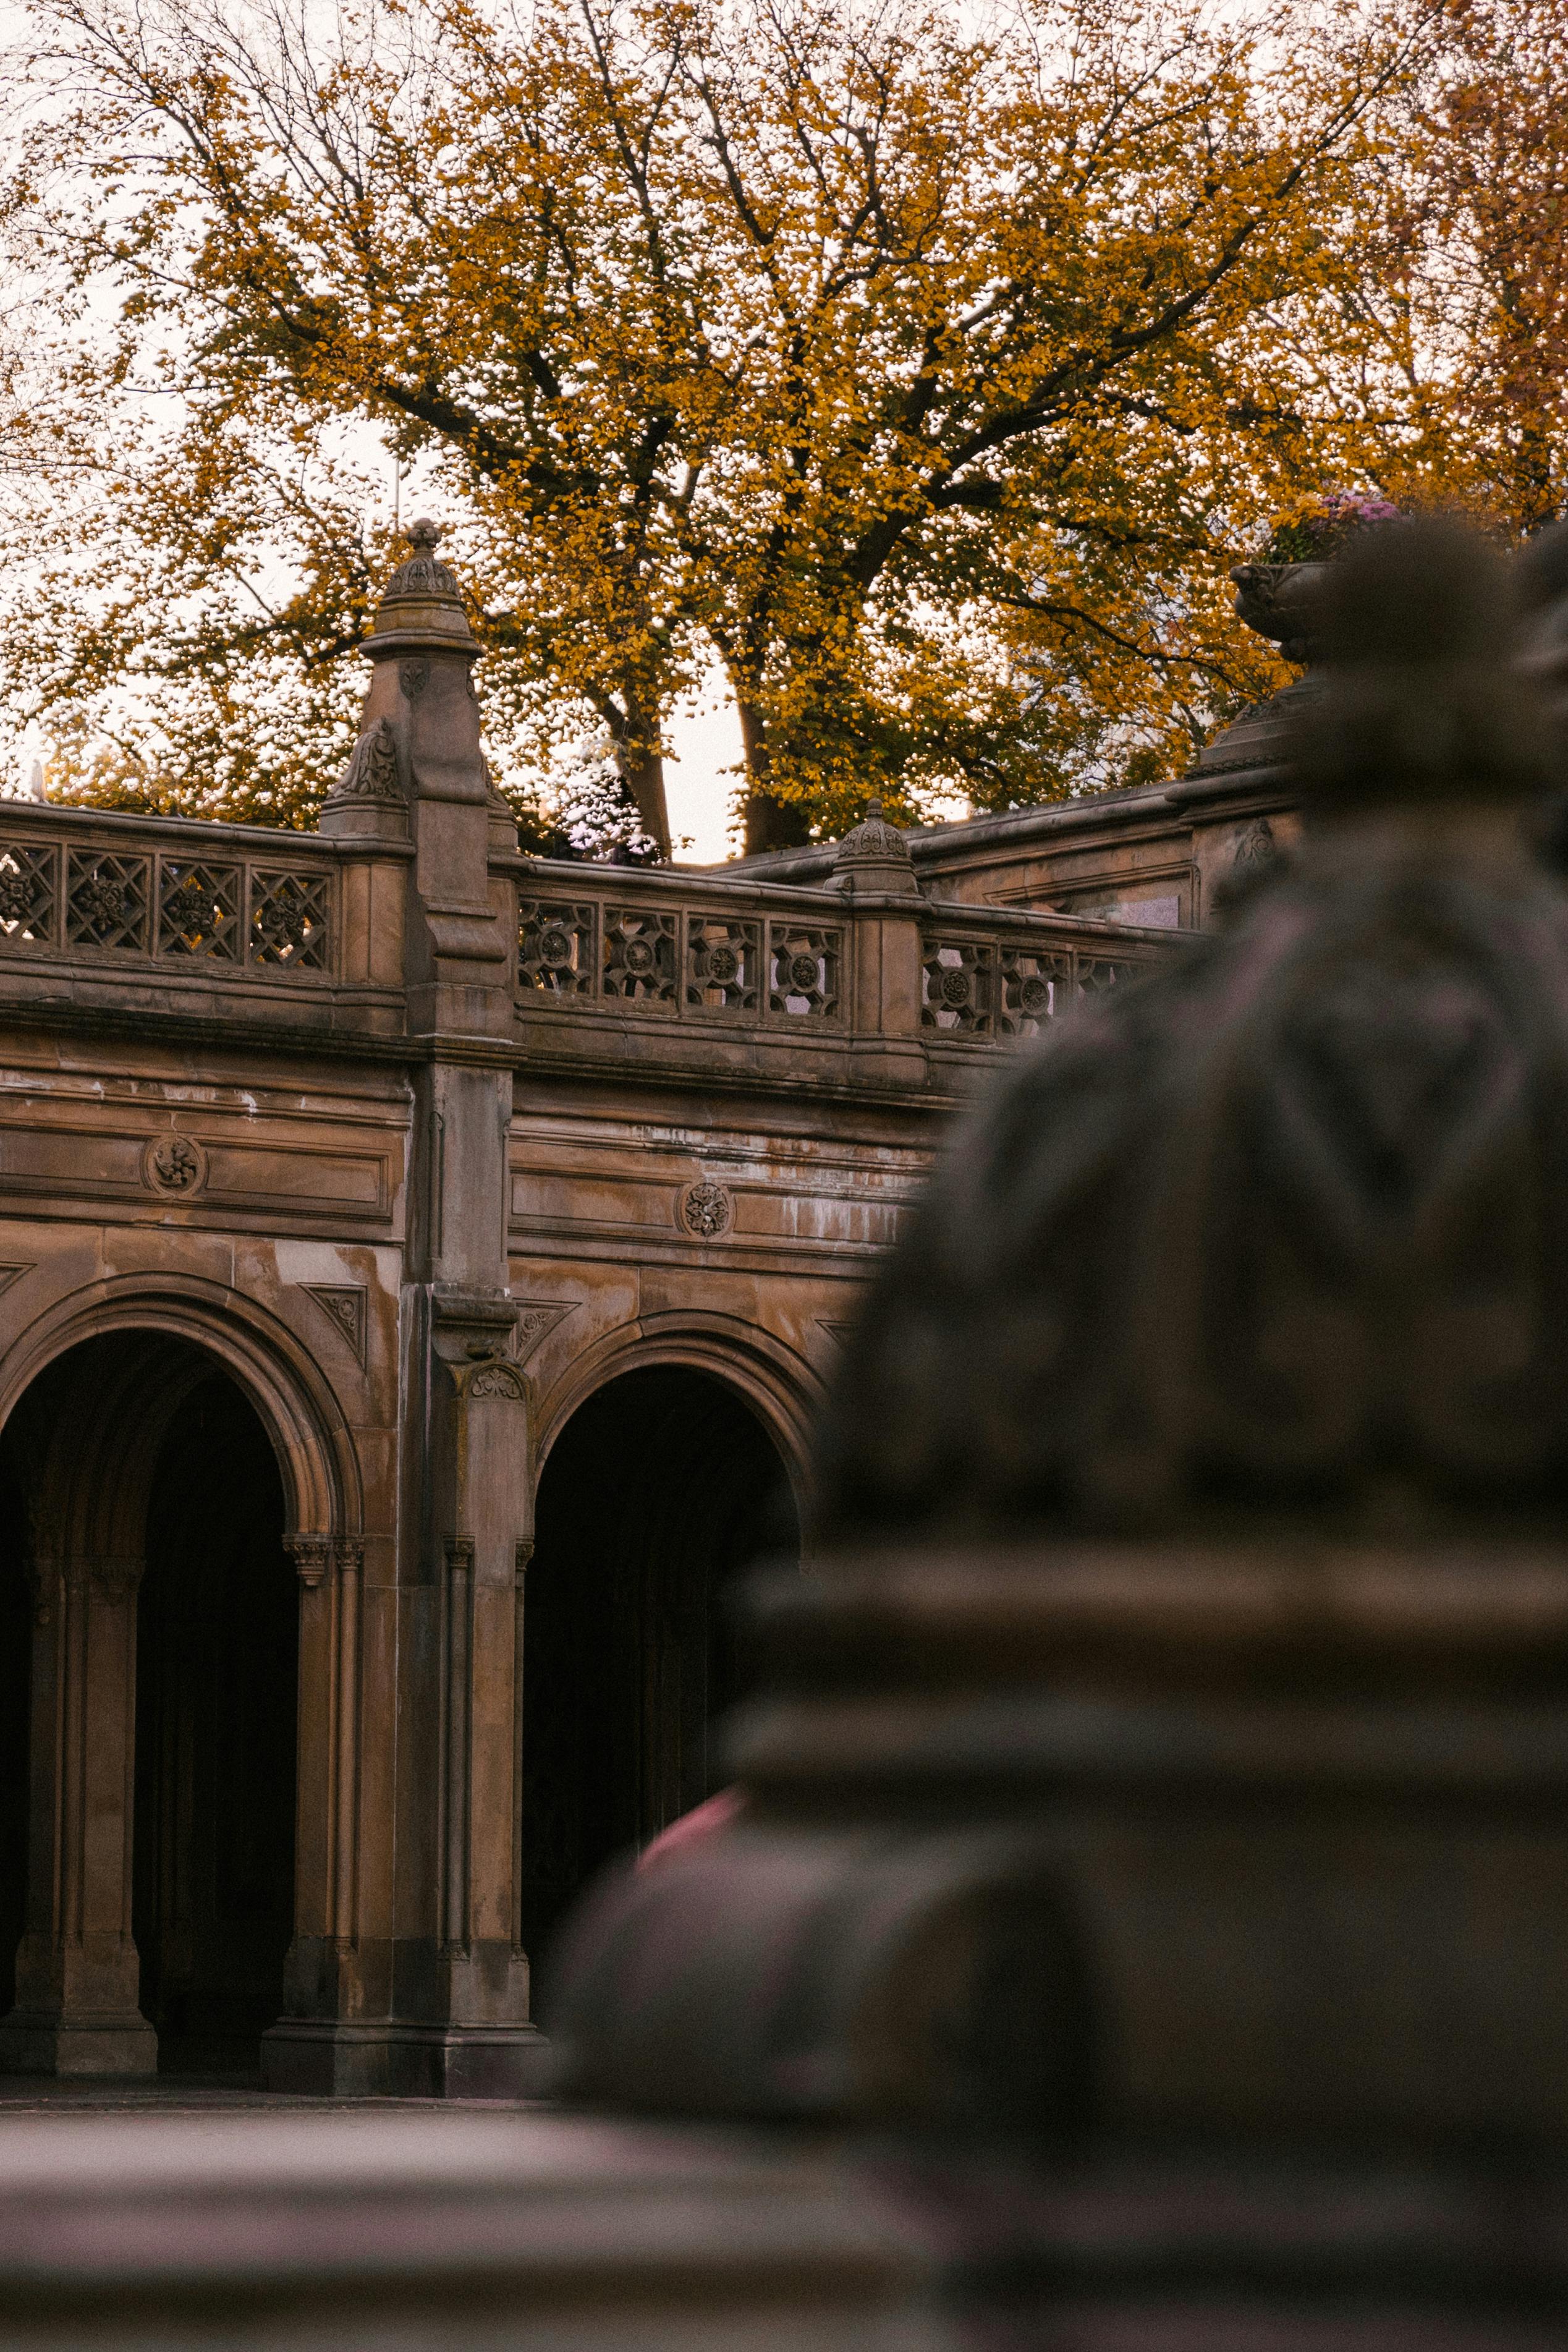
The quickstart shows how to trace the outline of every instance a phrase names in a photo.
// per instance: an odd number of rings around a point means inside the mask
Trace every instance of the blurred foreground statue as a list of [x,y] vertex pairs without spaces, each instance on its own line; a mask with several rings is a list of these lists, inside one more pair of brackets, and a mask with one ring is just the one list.
[[1118,2351],[1545,2347],[1568,2317],[1568,898],[1534,845],[1552,761],[1533,682],[1513,667],[1516,589],[1479,541],[1429,522],[1370,532],[1334,570],[1322,674],[1299,747],[1309,834],[1176,968],[1103,1001],[1010,1068],[956,1141],[852,1341],[821,1447],[817,1568],[761,1589],[755,1610],[766,1693],[737,1727],[744,1813],[712,1842],[601,1889],[568,1940],[554,2019],[568,2095],[642,2111],[843,2121],[875,2129],[914,2207],[925,2200],[974,2341]]

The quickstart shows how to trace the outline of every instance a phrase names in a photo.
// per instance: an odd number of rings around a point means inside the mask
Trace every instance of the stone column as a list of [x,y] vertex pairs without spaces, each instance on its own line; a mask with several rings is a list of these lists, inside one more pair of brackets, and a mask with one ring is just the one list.
[[[267,2039],[269,2080],[325,2089],[432,2092],[518,2089],[540,2040],[528,2021],[528,1969],[514,1937],[516,1552],[528,1529],[527,1389],[508,1353],[517,1313],[507,1291],[507,1163],[515,1057],[516,884],[491,859],[517,853],[516,825],[488,780],[470,669],[479,649],[431,525],[413,525],[411,555],[391,582],[364,648],[373,667],[357,751],[322,819],[367,865],[361,919],[366,980],[387,977],[372,908],[401,872],[401,980],[415,1066],[403,1289],[399,1537],[395,1564],[333,1557],[330,1601],[304,1643],[330,1644],[331,1729],[302,1711],[301,1769],[311,1740],[323,1751],[319,1795],[332,1826],[301,1852],[301,1927],[291,2000],[303,2012]],[[394,1819],[365,1810],[369,1785],[394,1790]],[[381,1661],[394,1660],[395,1694],[382,1690]]]
[[140,1965],[131,1930],[131,1845],[134,1794],[137,1598],[142,1561],[78,1557],[38,1563],[35,1587],[28,1902],[25,1933],[18,1951],[16,2006],[0,2024],[0,2070],[16,2073],[138,2075],[156,2070],[157,2036],[138,2008]]
[[904,834],[883,818],[881,801],[873,800],[864,821],[843,838],[834,856],[834,883],[849,900],[853,915],[849,1001],[856,1076],[870,1082],[924,1085],[926,1071],[922,1039],[922,917],[925,908]]

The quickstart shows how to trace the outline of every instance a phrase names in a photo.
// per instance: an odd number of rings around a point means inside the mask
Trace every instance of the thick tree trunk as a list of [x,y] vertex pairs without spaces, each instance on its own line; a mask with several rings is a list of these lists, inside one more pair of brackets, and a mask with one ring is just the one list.
[[668,858],[671,854],[671,836],[666,797],[664,758],[658,751],[626,753],[622,763],[622,778],[637,808],[644,832],[657,844],[662,856]]
[[770,756],[761,715],[744,697],[737,696],[748,782],[744,806],[746,855],[804,845],[810,839],[809,814],[802,803],[779,798],[769,788]]

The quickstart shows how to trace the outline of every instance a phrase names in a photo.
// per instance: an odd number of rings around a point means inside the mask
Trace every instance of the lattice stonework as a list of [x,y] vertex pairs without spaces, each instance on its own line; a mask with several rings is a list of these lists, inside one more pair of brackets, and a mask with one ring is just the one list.
[[212,958],[225,961],[238,961],[240,954],[241,873],[238,867],[163,860],[160,871],[158,943],[159,953]]
[[327,969],[329,950],[329,877],[323,873],[257,868],[250,872],[249,960],[253,962],[296,971]]
[[594,972],[594,906],[525,899],[519,901],[518,986],[564,995],[589,993],[592,991]]
[[839,1003],[841,934],[837,929],[773,926],[769,936],[769,1011],[798,1018],[830,1018],[838,1012]]
[[685,1003],[696,1011],[755,1013],[759,1001],[760,926],[757,921],[708,918],[692,914],[687,922]]
[[1071,959],[1070,954],[1005,949],[1000,953],[997,1026],[1003,1036],[1032,1035],[1066,1010],[1071,995]]
[[1137,968],[1133,964],[1080,953],[1077,965],[1077,982],[1080,992],[1086,995],[1099,993],[1131,978]]
[[125,856],[90,849],[69,852],[66,914],[66,939],[68,945],[144,952],[146,948],[151,896],[151,860],[145,856]]
[[58,886],[57,851],[51,847],[39,847],[15,842],[0,847],[0,947],[51,944],[55,931]]
[[609,997],[644,1003],[675,1003],[676,996],[677,919],[674,914],[611,908],[606,909],[602,971],[604,993]]
[[953,939],[926,940],[923,961],[923,1024],[951,1034],[983,1038],[994,1034],[995,950],[991,943]]

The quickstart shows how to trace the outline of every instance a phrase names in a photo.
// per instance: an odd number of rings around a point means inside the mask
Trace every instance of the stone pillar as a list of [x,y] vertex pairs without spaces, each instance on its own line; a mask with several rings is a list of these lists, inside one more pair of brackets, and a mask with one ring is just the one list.
[[[528,1531],[527,1388],[508,1352],[517,1313],[507,1291],[507,1161],[515,1052],[516,885],[490,861],[517,852],[516,826],[487,776],[470,671],[478,651],[453,572],[434,557],[435,531],[417,523],[363,648],[373,667],[357,751],[322,819],[364,857],[361,966],[368,981],[386,978],[372,909],[401,871],[401,975],[416,1064],[407,1198],[399,1553],[391,1587],[374,1558],[350,1577],[339,1552],[314,1632],[308,1599],[302,1642],[302,1773],[309,1740],[321,1749],[316,1784],[332,1825],[301,1837],[300,1926],[290,1993],[302,2016],[268,2037],[268,2080],[324,2089],[449,2093],[519,2089],[540,2041],[528,2021],[528,1964],[515,1944],[517,1547]],[[395,1657],[396,1704],[382,1705],[358,1678],[371,1657]],[[317,1686],[332,1690],[330,1728],[306,1707],[303,1659],[322,1650]],[[394,1822],[360,1817],[361,1791],[370,1779],[396,1790]],[[385,1971],[363,1956],[385,1949]]]
[[137,1598],[143,1562],[78,1556],[38,1563],[35,1586],[28,1900],[25,1934],[18,1950],[16,2007],[0,2024],[0,2070],[15,2073],[123,2075],[152,2073],[157,2063],[157,2036],[138,2008],[140,1965],[131,1930],[131,1845],[134,1794]]
[[921,1039],[923,902],[904,835],[883,817],[880,800],[871,801],[865,820],[843,838],[834,856],[834,883],[851,902],[853,917],[849,999],[856,1076],[871,1082],[924,1085],[926,1068]]

